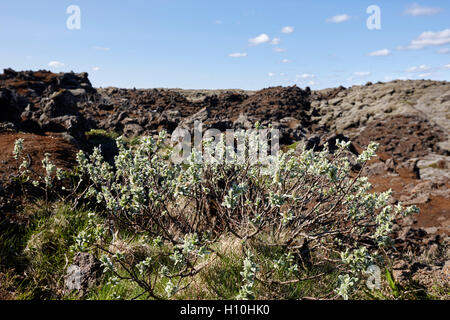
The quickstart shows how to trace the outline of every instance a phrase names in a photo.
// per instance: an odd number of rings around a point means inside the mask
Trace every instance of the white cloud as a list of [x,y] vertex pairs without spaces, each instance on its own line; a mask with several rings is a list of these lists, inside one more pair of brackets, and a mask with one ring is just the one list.
[[318,84],[316,81],[312,80],[308,82],[308,85],[313,86]]
[[370,76],[372,73],[370,72],[360,71],[358,72],[354,72],[351,77],[348,78],[347,81],[352,81],[356,78],[362,78]]
[[341,14],[332,17],[326,20],[329,22],[334,23],[341,23],[347,21],[351,18],[349,15],[345,14]]
[[406,47],[401,46],[397,49],[403,50],[404,49],[409,50],[413,50],[422,49],[429,46],[437,46],[446,44],[450,43],[450,29],[446,29],[441,31],[436,32],[428,31],[424,32],[416,39],[412,40],[410,44]]
[[286,73],[279,73],[269,72],[267,75],[270,77],[282,77],[286,76]]
[[96,66],[91,69],[94,71],[99,71],[100,69],[100,67]]
[[315,78],[315,76],[316,75],[312,74],[305,73],[303,74],[296,75],[296,78],[302,79]]
[[363,77],[370,76],[371,74],[371,72],[354,72],[353,75],[359,77]]
[[450,48],[443,48],[441,49],[440,49],[436,52],[439,54],[450,54]]
[[218,25],[222,24],[223,22],[220,20],[215,20],[214,23]]
[[433,74],[431,73],[421,73],[423,74],[419,74],[418,77],[423,78],[427,78],[431,76]]
[[249,55],[246,53],[233,53],[229,54],[229,57],[237,58],[242,57],[246,57]]
[[110,51],[110,48],[98,46],[95,46],[94,49],[98,51]]
[[273,38],[271,42],[269,43],[273,45],[278,45],[281,41],[281,39],[279,38]]
[[290,63],[291,61],[287,59],[283,59],[282,58],[281,63]]
[[60,68],[65,66],[65,64],[61,62],[57,61],[52,61],[48,63],[48,65],[49,67]]
[[282,28],[281,32],[287,34],[293,33],[294,31],[294,27],[290,26],[286,26]]
[[274,48],[274,51],[277,52],[286,52],[287,50],[283,48]]
[[417,16],[421,16],[437,14],[443,10],[441,8],[423,7],[419,5],[416,3],[415,3],[411,5],[406,9],[405,14],[410,15],[415,17]]
[[448,64],[444,66],[444,69],[450,69],[450,64]]
[[270,39],[268,35],[263,33],[263,34],[260,35],[254,38],[249,39],[248,41],[250,45],[256,45],[254,46],[261,44],[266,43],[270,41]]
[[383,49],[381,50],[375,51],[368,54],[368,56],[387,56],[391,54],[391,51],[387,49]]
[[411,73],[418,72],[422,72],[427,71],[431,69],[432,68],[426,65],[421,65],[419,66],[414,66],[407,69],[406,72]]

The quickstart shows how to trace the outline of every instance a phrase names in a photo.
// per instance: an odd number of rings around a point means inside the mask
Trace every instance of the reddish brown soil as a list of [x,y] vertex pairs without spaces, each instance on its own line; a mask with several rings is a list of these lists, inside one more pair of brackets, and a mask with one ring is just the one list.
[[[413,203],[420,209],[420,213],[414,216],[415,222],[415,227],[424,228],[434,227],[438,228],[437,233],[444,235],[450,235],[450,198],[443,196],[429,194],[427,202],[421,203]],[[392,189],[394,198],[398,200],[405,196],[411,196],[411,189],[425,181],[415,178],[414,172],[405,168],[395,169],[395,175],[386,171],[380,174],[370,176],[368,180],[372,183],[374,192],[383,192]],[[385,162],[389,158],[387,154],[380,152],[378,158],[369,162],[373,164],[380,161]],[[450,188],[450,181],[436,186],[436,190],[445,190]]]
[[[426,203],[419,203],[415,205],[420,209],[420,214],[413,216],[417,221],[414,226],[424,228],[434,227],[438,228],[437,233],[450,235],[449,224],[450,226],[450,199],[442,196],[433,196],[431,195]],[[410,184],[417,184],[422,181],[412,179],[408,177],[373,176],[369,179],[374,188],[373,190],[377,192],[383,192],[391,189],[394,191],[393,198],[399,199],[402,195],[409,194],[405,191],[405,187]],[[448,182],[445,187],[445,188],[449,189],[450,185]]]
[[[421,214],[418,215],[417,220],[417,226],[427,228],[432,227],[441,227],[441,233],[448,235],[450,235],[450,199],[442,197],[436,196],[430,196],[430,201],[425,204],[419,204],[418,206],[421,210]],[[450,187],[448,183],[446,188]]]
[[20,138],[24,139],[24,146],[23,155],[30,155],[32,170],[40,174],[43,174],[42,162],[41,162],[46,152],[52,156],[50,158],[58,168],[65,170],[71,169],[75,163],[75,158],[77,150],[74,146],[60,137],[56,136],[42,136],[34,134],[16,133],[18,134],[9,133],[0,134],[0,180],[5,182],[11,174],[15,172],[20,164],[13,157],[13,152],[15,141]]

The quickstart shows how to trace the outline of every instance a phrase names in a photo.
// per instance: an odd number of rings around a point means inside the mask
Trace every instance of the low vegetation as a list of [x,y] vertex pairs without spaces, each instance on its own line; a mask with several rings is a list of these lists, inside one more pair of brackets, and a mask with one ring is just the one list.
[[[13,155],[18,161],[18,181],[27,197],[34,187],[42,190],[41,195],[14,217],[15,222],[2,220],[0,240],[0,273],[3,278],[0,292],[14,292],[14,298],[80,299],[76,292],[67,292],[64,287],[65,272],[76,252],[88,252],[101,261],[103,273],[98,282],[82,299],[296,299],[304,298],[353,299],[380,299],[403,298],[405,289],[397,285],[390,272],[392,243],[391,234],[396,216],[417,213],[417,208],[389,205],[390,191],[379,194],[371,192],[371,184],[361,175],[365,165],[375,154],[378,145],[372,144],[357,158],[347,151],[349,143],[337,142],[338,150],[331,154],[326,146],[320,153],[305,149],[299,157],[289,150],[269,159],[267,163],[240,159],[234,151],[227,148],[222,138],[213,148],[210,140],[203,147],[216,157],[216,161],[209,161],[195,150],[185,163],[174,164],[169,160],[176,150],[165,144],[165,136],[162,132],[158,139],[145,137],[128,144],[119,136],[116,140],[118,151],[113,164],[105,161],[98,147],[89,155],[80,152],[77,157],[78,165],[71,173],[59,171],[46,156],[43,163],[46,175],[36,180],[28,179],[26,151],[18,140]],[[251,136],[245,136],[249,145],[254,144]],[[222,156],[228,152],[232,156],[225,161]]]

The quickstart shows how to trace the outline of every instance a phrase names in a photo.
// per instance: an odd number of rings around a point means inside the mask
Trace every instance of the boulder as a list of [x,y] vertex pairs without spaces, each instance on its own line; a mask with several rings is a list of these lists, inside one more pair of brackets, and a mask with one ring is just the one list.
[[52,118],[67,115],[74,115],[79,114],[77,107],[77,100],[75,96],[68,90],[62,90],[51,95],[48,99],[49,100],[42,109],[43,113],[47,115]]
[[20,123],[20,115],[22,111],[19,108],[17,102],[17,98],[14,92],[8,89],[0,88],[0,122],[10,122],[16,124]]
[[92,255],[93,254],[80,252],[75,254],[73,261],[73,264],[68,267],[65,278],[65,288],[67,292],[77,292],[80,296],[84,296],[89,290],[91,288],[97,284],[100,277],[102,273],[101,262]]
[[140,135],[144,132],[144,129],[139,125],[134,123],[130,123],[125,125],[123,130],[124,134],[128,137],[136,137]]

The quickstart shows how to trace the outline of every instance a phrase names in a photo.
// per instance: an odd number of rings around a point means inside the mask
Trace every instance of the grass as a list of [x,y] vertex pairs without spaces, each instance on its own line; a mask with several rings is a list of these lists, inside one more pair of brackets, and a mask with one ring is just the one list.
[[20,254],[26,245],[26,242],[28,237],[29,231],[27,226],[16,223],[12,223],[8,221],[4,220],[0,224],[1,228],[0,239],[0,266],[7,268],[15,268],[23,264],[23,259]]
[[216,249],[218,253],[211,262],[199,275],[194,284],[185,294],[187,299],[195,299],[198,294],[205,299],[233,299],[238,295],[242,279],[241,273],[244,258],[241,245],[236,241],[232,241],[224,237]]
[[[122,281],[116,286],[114,286],[108,282],[108,277],[105,277],[100,285],[93,289],[85,298],[87,300],[99,300],[103,301],[108,300],[129,300],[133,299],[137,300],[141,300],[145,299],[145,295],[141,295],[144,291],[134,283],[129,281]],[[80,298],[76,295],[72,294],[71,296],[67,297],[70,301],[71,299],[76,300]]]
[[105,130],[101,129],[93,129],[85,133],[89,141],[94,144],[101,144],[107,141],[109,141],[108,142],[112,140],[115,142],[115,141],[119,136],[119,134],[115,132],[109,132]]
[[51,299],[61,297],[63,278],[67,264],[71,261],[73,254],[69,249],[74,241],[74,236],[85,227],[87,220],[87,212],[83,210],[74,210],[68,205],[57,203],[53,204],[50,211],[46,211],[45,207],[39,203],[27,207],[18,215],[27,221],[24,223],[10,223],[6,226],[6,230],[0,234],[0,270],[12,270],[20,276],[14,280],[17,291],[18,299]]
[[284,147],[283,146],[283,151],[286,152],[292,150],[294,150],[295,151],[297,147],[300,142],[301,141],[297,141],[288,146]]

